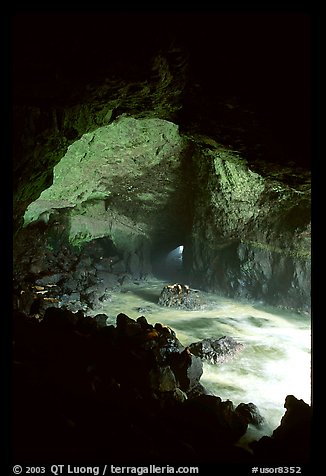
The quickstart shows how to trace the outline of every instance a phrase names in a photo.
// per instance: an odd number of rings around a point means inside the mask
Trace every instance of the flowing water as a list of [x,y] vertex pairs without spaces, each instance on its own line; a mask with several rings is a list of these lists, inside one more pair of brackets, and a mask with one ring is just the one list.
[[200,381],[209,392],[220,397],[224,400],[231,400],[236,407],[240,402],[256,404],[261,414],[265,419],[265,423],[260,430],[250,425],[240,444],[244,446],[253,439],[258,439],[264,435],[270,436],[280,421],[285,412],[284,403],[286,395],[291,394],[311,405],[311,323],[309,317],[266,306],[246,304],[222,297],[215,294],[199,292],[206,304],[202,310],[186,311],[157,306],[158,298],[163,287],[168,282],[156,279],[137,283],[124,284],[122,292],[113,293],[111,302],[107,302],[103,307],[95,310],[91,314],[104,313],[108,316],[107,324],[115,324],[117,315],[122,312],[134,320],[143,314],[149,323],[154,324],[159,322],[172,328],[183,345],[188,345],[201,339],[228,336],[244,344],[244,348],[233,359],[218,365],[204,363],[203,374]]

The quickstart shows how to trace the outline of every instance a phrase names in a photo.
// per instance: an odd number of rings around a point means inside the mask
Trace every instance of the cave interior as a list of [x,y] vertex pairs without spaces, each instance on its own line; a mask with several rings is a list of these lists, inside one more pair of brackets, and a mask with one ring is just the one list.
[[298,313],[310,320],[311,303],[311,165],[309,56],[310,18],[300,12],[275,14],[195,13],[17,13],[13,16],[11,29],[13,96],[13,377],[13,460],[33,462],[78,461],[105,461],[108,450],[118,461],[137,462],[212,462],[307,462],[310,406],[288,398],[286,416],[278,432],[246,453],[235,445],[245,425],[237,412],[227,409],[233,420],[223,420],[227,407],[200,388],[197,357],[182,352],[176,337],[148,324],[141,315],[136,322],[122,312],[114,328],[87,315],[110,297],[110,292],[123,292],[124,286],[156,279],[246,302],[257,302]]

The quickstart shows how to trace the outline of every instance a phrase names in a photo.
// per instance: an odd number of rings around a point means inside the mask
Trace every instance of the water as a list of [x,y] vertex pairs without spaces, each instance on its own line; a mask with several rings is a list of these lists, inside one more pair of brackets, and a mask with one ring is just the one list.
[[309,404],[311,403],[311,323],[308,317],[270,307],[245,304],[213,294],[200,292],[206,304],[204,309],[196,311],[184,311],[161,307],[156,304],[160,293],[166,282],[155,279],[123,287],[123,292],[112,294],[112,300],[90,314],[105,313],[108,317],[108,324],[115,324],[117,315],[122,312],[134,319],[144,315],[149,323],[154,324],[159,322],[172,328],[184,346],[205,338],[229,336],[246,346],[232,360],[216,365],[205,362],[201,382],[209,392],[220,397],[224,400],[231,400],[236,407],[240,402],[256,404],[261,414],[265,419],[265,423],[260,430],[250,425],[246,434],[238,444],[245,446],[253,439],[258,439],[264,435],[270,436],[285,413],[284,402],[287,395],[291,394]]

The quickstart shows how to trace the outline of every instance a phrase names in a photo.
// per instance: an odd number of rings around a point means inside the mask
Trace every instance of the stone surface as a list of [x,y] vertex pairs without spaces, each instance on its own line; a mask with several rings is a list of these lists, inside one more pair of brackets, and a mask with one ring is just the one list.
[[225,293],[231,297],[243,299],[253,299],[274,305],[279,305],[293,309],[310,313],[311,268],[310,250],[311,242],[310,209],[311,205],[309,184],[304,180],[295,188],[285,183],[280,170],[278,175],[273,173],[272,167],[266,177],[254,172],[247,164],[225,151],[220,152],[216,149],[208,151],[195,162],[197,175],[207,182],[206,188],[196,195],[194,202],[195,215],[193,224],[191,244],[189,249],[192,283],[196,286],[200,284],[212,291]]
[[200,309],[203,304],[202,300],[199,296],[197,291],[190,289],[188,285],[181,284],[175,283],[177,284],[166,285],[161,292],[158,300],[158,304],[165,307],[170,307],[180,309],[192,310],[196,310]]
[[251,446],[254,452],[255,458],[260,462],[266,462],[274,459],[276,454],[280,464],[289,464],[294,461],[298,464],[306,464],[311,462],[312,454],[312,428],[313,423],[312,416],[312,407],[302,400],[292,395],[288,395],[285,399],[284,407],[286,411],[281,420],[280,424],[273,432],[272,436],[264,436],[258,441],[251,442]]
[[214,364],[222,363],[232,358],[242,350],[244,346],[231,337],[224,336],[217,339],[211,338],[206,338],[201,341],[193,343],[189,345],[189,350],[195,355]]

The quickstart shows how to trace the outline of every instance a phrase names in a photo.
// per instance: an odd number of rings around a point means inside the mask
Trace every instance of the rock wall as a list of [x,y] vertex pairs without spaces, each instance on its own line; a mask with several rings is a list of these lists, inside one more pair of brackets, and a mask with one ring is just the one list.
[[191,278],[193,284],[203,286],[211,291],[218,292],[237,298],[252,299],[278,306],[309,312],[310,308],[311,265],[310,256],[310,193],[309,178],[303,174],[297,182],[296,186],[289,186],[286,170],[273,173],[272,169],[264,176],[252,171],[248,163],[233,153],[216,148],[205,149],[201,148],[194,156],[194,166],[198,183],[198,187],[194,203],[194,220],[192,232],[191,248],[186,256],[191,263]]
[[41,221],[64,225],[65,235],[70,244],[80,250],[88,243],[107,236],[124,261],[124,270],[137,278],[144,278],[151,273],[156,260],[176,246],[184,244],[184,268],[193,286],[239,299],[251,300],[310,313],[311,264],[310,251],[310,183],[308,174],[303,172],[294,174],[293,170],[261,164],[259,173],[240,155],[222,146],[209,138],[182,136],[174,123],[158,119],[137,119],[130,117],[122,117],[116,121],[84,136],[69,147],[67,153],[55,168],[53,185],[42,193],[39,199],[28,207],[25,217],[26,224]]

